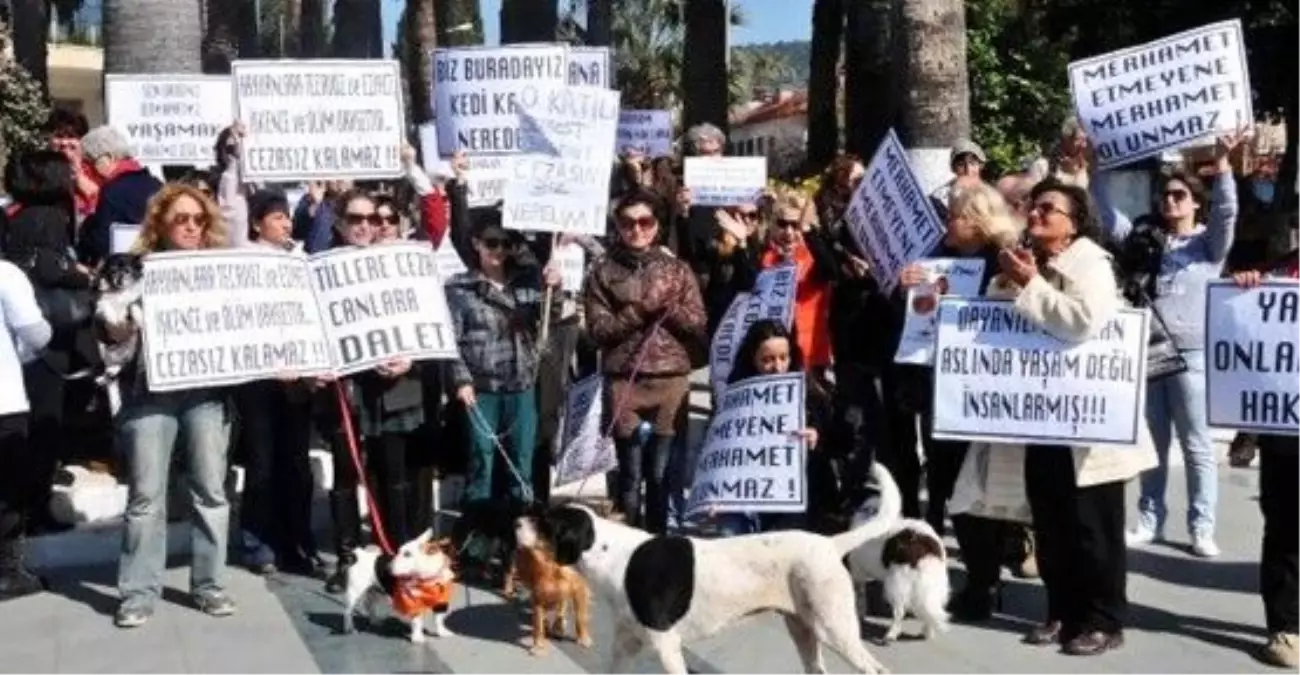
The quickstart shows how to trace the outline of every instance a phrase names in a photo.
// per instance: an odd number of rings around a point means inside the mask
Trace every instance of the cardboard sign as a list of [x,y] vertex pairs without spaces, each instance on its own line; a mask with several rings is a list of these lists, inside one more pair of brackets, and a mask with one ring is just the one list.
[[929,365],[933,364],[933,349],[938,323],[938,304],[941,296],[975,297],[979,295],[986,261],[976,258],[937,258],[919,261],[927,276],[926,282],[908,290],[906,301],[905,322],[894,362],[902,364]]
[[445,235],[434,254],[438,275],[444,283],[453,276],[468,271],[468,268],[462,259],[451,241],[450,235]]
[[580,245],[574,242],[569,242],[555,248],[552,256],[562,275],[561,290],[565,292],[577,293],[581,291],[585,276],[586,252]]
[[1256,288],[1242,289],[1227,281],[1210,281],[1206,295],[1206,370],[1207,415],[1210,426],[1257,433],[1295,435],[1300,434],[1300,323],[1300,286],[1296,280],[1266,280]]
[[561,450],[555,474],[555,487],[561,487],[609,472],[617,467],[617,456],[612,441],[601,434],[601,422],[603,407],[603,375],[593,374],[569,387],[566,397],[566,405],[559,446]]
[[110,254],[126,253],[130,251],[138,239],[142,228],[140,224],[114,223],[110,226]]
[[792,327],[797,281],[797,268],[793,265],[781,265],[760,272],[751,293],[738,293],[719,324],[710,346],[710,380],[716,394],[720,396],[726,388],[739,349],[752,325],[762,319],[778,320],[788,329]]
[[614,88],[614,67],[611,48],[602,46],[570,46],[567,53],[568,69],[567,83],[571,86],[583,86],[609,89]]
[[434,78],[433,87],[440,153],[445,157],[457,150],[464,150],[472,156],[478,154],[515,154],[523,151],[520,106],[528,103],[521,99],[521,89],[565,85],[568,81],[568,51],[563,45],[514,45],[516,46],[439,48],[434,51]]
[[621,154],[625,154],[630,150],[635,150],[650,158],[673,156],[673,128],[671,111],[663,110],[625,110],[621,110],[617,133],[617,151]]
[[209,166],[216,162],[214,151],[216,140],[221,131],[233,123],[235,116],[230,77],[182,74],[136,75],[106,74],[105,79],[105,111],[108,123],[126,133],[134,149],[136,160],[144,164],[192,165]]
[[756,203],[761,197],[767,182],[767,159],[763,157],[687,157],[684,161],[684,185],[692,190],[692,206],[738,206]]

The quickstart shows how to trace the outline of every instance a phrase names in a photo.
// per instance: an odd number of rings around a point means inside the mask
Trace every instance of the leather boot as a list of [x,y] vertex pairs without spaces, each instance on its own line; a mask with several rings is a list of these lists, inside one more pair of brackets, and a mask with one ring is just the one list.
[[673,450],[674,437],[655,435],[643,451],[648,453],[645,470],[646,498],[644,529],[653,534],[665,534],[667,530],[669,493],[667,475],[667,470]]
[[626,439],[614,439],[618,461],[618,493],[619,507],[625,517],[625,524],[634,527],[641,527],[643,522],[642,511],[641,472],[643,448],[634,437]]
[[23,563],[23,553],[25,538],[21,525],[0,541],[0,601],[31,595],[45,590],[45,582],[26,569]]
[[330,492],[330,505],[335,537],[335,549],[338,559],[334,572],[326,582],[326,591],[333,594],[342,593],[347,587],[347,568],[356,561],[355,550],[360,544],[360,515],[356,489],[341,489]]

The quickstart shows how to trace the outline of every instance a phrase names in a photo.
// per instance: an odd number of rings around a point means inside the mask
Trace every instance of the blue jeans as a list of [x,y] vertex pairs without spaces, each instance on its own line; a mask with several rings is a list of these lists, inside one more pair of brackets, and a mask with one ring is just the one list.
[[188,472],[192,533],[191,593],[221,589],[226,560],[229,525],[229,505],[225,490],[229,443],[230,419],[223,394],[213,390],[193,390],[164,393],[145,393],[127,403],[119,413],[118,434],[128,467],[128,498],[118,584],[124,603],[139,607],[151,607],[160,594],[167,553],[167,495],[173,451],[179,439]]
[[1189,503],[1188,526],[1190,532],[1213,537],[1217,499],[1217,460],[1207,421],[1204,350],[1183,350],[1182,354],[1188,365],[1188,371],[1149,383],[1146,404],[1146,416],[1160,465],[1143,474],[1140,480],[1139,521],[1142,526],[1158,530],[1164,526],[1167,513],[1165,495],[1168,478],[1168,455],[1174,431],[1183,450]]
[[466,503],[478,503],[492,500],[501,496],[493,489],[494,481],[493,470],[498,454],[496,439],[491,434],[496,434],[514,466],[514,471],[506,468],[508,475],[504,478],[510,487],[509,493],[519,504],[524,502],[524,485],[531,491],[533,458],[536,442],[538,417],[534,389],[513,393],[477,393],[475,407],[469,410],[471,442],[464,499]]
[[761,522],[759,516],[754,513],[723,513],[715,516],[713,520],[716,536],[721,537],[739,536],[757,533],[761,531]]

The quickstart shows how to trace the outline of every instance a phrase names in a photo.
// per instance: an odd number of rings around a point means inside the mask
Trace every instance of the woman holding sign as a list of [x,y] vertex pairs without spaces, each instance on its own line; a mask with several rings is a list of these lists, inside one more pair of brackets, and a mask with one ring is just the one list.
[[[114,618],[117,626],[128,629],[144,624],[152,615],[160,594],[167,553],[167,493],[172,455],[179,439],[189,477],[193,551],[190,589],[197,608],[213,617],[234,614],[235,604],[222,587],[229,528],[229,507],[225,489],[231,420],[225,390],[213,388],[160,392],[147,391],[144,364],[138,357],[133,386],[122,391],[122,406],[117,419],[120,443],[129,470],[127,481],[129,490],[118,582],[122,600]],[[133,253],[143,255],[163,251],[189,251],[226,247],[224,224],[217,205],[198,190],[188,186],[172,185],[164,187],[149,201]],[[128,317],[123,323],[102,325],[105,341],[118,344],[138,338],[140,328]]]
[[[1032,514],[1038,568],[1048,595],[1046,622],[1030,631],[1024,641],[1034,645],[1062,644],[1066,654],[1095,655],[1122,646],[1126,606],[1126,551],[1124,541],[1124,484],[1154,463],[1154,456],[1140,448],[1094,448],[1064,445],[1029,445],[1025,452],[1024,475],[1025,492]],[[1123,305],[1109,254],[1098,243],[1100,227],[1088,193],[1081,188],[1049,180],[1037,185],[1031,193],[1026,247],[1003,247],[998,256],[1000,274],[990,283],[989,296],[1013,299],[1016,311],[1041,330],[1067,343],[1082,343],[1092,338]]]

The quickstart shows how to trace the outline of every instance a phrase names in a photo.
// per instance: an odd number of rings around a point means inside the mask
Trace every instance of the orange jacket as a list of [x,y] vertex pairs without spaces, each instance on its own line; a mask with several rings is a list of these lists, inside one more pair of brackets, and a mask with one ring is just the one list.
[[[793,257],[797,270],[796,293],[794,321],[796,338],[806,367],[828,366],[831,362],[831,347],[829,325],[829,315],[831,292],[830,282],[816,275],[813,254],[805,243],[801,242],[793,250]],[[760,267],[766,269],[781,264],[786,259],[774,245],[769,244],[760,258]]]

